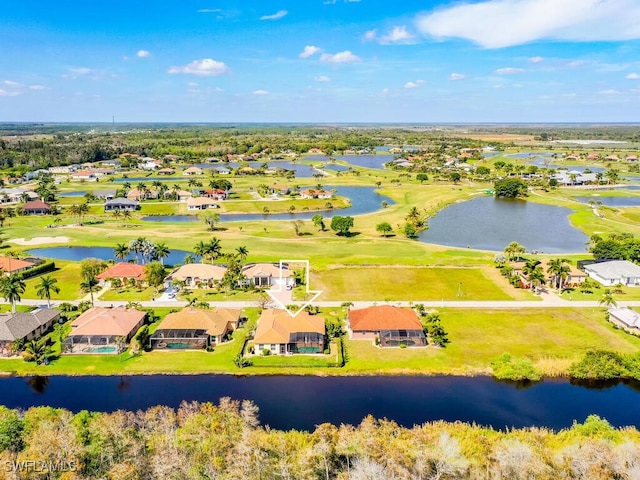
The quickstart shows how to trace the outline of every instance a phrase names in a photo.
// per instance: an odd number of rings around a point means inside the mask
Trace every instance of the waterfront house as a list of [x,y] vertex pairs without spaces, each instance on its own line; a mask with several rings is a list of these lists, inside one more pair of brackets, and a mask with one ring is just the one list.
[[[565,287],[577,286],[584,282],[588,276],[587,273],[579,269],[570,263],[565,263],[569,268],[566,278],[562,282]],[[531,284],[523,272],[526,262],[511,262],[510,264],[513,269],[513,274],[519,276],[520,280],[520,288],[526,289],[531,288]],[[548,273],[549,263],[549,258],[541,261],[540,265],[546,275],[546,279],[545,283],[552,283],[555,275]]]
[[417,315],[412,309],[396,307],[389,305],[383,305],[360,309],[351,310],[348,315],[349,323],[348,330],[350,337],[355,340],[378,340],[381,346],[398,346],[403,344],[407,346],[426,346],[426,340],[422,325]]
[[171,175],[175,174],[175,170],[172,168],[168,168],[162,168],[157,171],[157,174],[162,175]]
[[231,173],[231,169],[227,168],[229,167],[221,166],[217,166],[212,169],[218,174],[225,175],[227,175]]
[[184,176],[185,175],[189,176],[196,175],[201,175],[204,173],[202,169],[198,167],[193,166],[186,169],[182,172]]
[[117,193],[115,189],[106,189],[102,190],[96,190],[92,192],[94,197],[95,197],[100,200],[112,200],[117,197],[116,196]]
[[305,189],[300,192],[300,197],[304,199],[329,199],[332,197],[332,193],[328,191],[324,190],[309,189]]
[[195,198],[188,198],[186,201],[188,210],[204,210],[212,208],[219,208],[214,199],[206,197],[197,197]]
[[593,263],[584,267],[586,273],[592,278],[605,286],[613,286],[619,284],[630,286],[636,286],[640,285],[640,266],[625,260],[614,260],[612,261]]
[[0,270],[3,274],[7,276],[24,271],[35,266],[36,264],[32,262],[9,257],[0,257]]
[[199,191],[199,194],[205,197],[210,198],[221,201],[226,200],[228,195],[226,191],[222,189],[205,189]]
[[11,355],[11,344],[16,341],[27,341],[39,337],[52,327],[53,323],[60,318],[60,310],[44,308],[27,313],[21,312],[0,314],[0,357],[5,357]]
[[51,211],[51,206],[47,203],[46,203],[41,200],[33,200],[25,203],[22,207],[23,211],[24,211],[25,215],[48,215]]
[[116,198],[112,200],[107,200],[104,205],[104,211],[114,211],[118,210],[123,211],[134,211],[140,208],[138,201],[122,198]]
[[279,184],[274,184],[269,187],[269,193],[273,195],[286,195],[290,193],[290,189],[287,185]]
[[217,308],[212,310],[187,307],[178,312],[169,313],[158,326],[150,339],[150,346],[155,349],[200,349],[219,344],[227,340],[231,332],[236,329],[242,317],[240,309]]
[[[144,323],[147,313],[143,311],[121,307],[113,308],[93,307],[82,314],[71,323],[72,329],[69,335],[63,342],[63,353],[87,353],[116,354],[121,352],[138,330]],[[122,342],[118,341],[120,336]]]
[[151,189],[141,190],[136,188],[131,190],[127,193],[127,199],[131,200],[142,201],[140,200],[154,199],[158,198],[158,194],[157,190]]
[[199,286],[211,287],[217,282],[221,281],[226,271],[226,267],[219,265],[200,263],[189,263],[178,268],[165,278],[167,282],[179,281],[184,282],[185,286],[192,287],[201,287]]
[[323,316],[311,315],[307,312],[301,311],[294,318],[286,310],[272,309],[265,309],[260,316],[254,338],[254,343],[257,354],[267,350],[272,354],[319,353],[324,352],[325,338],[325,325]]
[[258,287],[270,287],[275,285],[290,286],[295,286],[295,279],[291,270],[289,270],[288,265],[283,264],[281,269],[279,264],[263,263],[249,264],[242,268],[242,273],[246,278],[243,284],[252,284]]
[[113,279],[119,279],[124,284],[128,284],[132,279],[137,283],[142,282],[146,279],[145,270],[145,266],[126,262],[119,262],[109,267],[108,269],[96,276],[96,278],[102,286],[108,283]]

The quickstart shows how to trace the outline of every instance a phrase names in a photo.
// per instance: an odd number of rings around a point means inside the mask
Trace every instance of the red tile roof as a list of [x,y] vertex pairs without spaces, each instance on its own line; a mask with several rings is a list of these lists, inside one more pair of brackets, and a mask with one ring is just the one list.
[[416,313],[410,309],[396,307],[388,305],[384,305],[349,311],[349,317],[350,327],[352,331],[369,331],[392,330],[422,330],[422,325]]
[[4,272],[12,273],[12,272],[21,270],[29,267],[33,267],[35,264],[31,262],[21,260],[13,258],[5,257],[0,257],[0,269]]
[[24,211],[25,210],[39,210],[43,209],[50,210],[50,205],[40,200],[34,200],[32,201],[26,202],[23,206]]
[[147,278],[144,272],[144,265],[133,264],[131,263],[121,262],[112,266],[100,274],[95,277],[99,280],[102,280],[112,278],[133,278],[140,280]]

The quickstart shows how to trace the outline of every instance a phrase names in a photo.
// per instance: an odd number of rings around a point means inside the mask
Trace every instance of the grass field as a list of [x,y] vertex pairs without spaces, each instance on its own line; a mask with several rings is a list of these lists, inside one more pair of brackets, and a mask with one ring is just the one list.
[[422,268],[396,267],[372,268],[352,266],[348,267],[311,272],[310,278],[311,288],[325,291],[319,299],[324,300],[357,301],[432,300],[487,300],[534,299],[530,292],[513,288],[498,275],[487,274],[489,268],[448,268],[428,267]]

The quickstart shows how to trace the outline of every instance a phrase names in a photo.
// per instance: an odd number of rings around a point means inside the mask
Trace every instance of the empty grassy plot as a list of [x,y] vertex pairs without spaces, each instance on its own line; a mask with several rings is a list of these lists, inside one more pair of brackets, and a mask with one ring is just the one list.
[[[80,288],[80,284],[83,281],[80,273],[81,267],[80,262],[72,262],[59,260],[55,260],[56,270],[43,275],[50,276],[57,279],[56,287],[60,289],[59,293],[51,292],[51,300],[77,300],[85,295]],[[35,277],[25,281],[26,285],[26,289],[24,293],[21,297],[27,299],[38,299],[37,291],[41,282],[40,277]]]
[[337,268],[312,273],[310,281],[313,289],[324,290],[321,300],[378,301],[410,300],[414,301],[431,300],[509,300],[514,298],[510,288],[506,291],[500,287],[480,268],[397,267],[361,267],[353,266],[348,268]]

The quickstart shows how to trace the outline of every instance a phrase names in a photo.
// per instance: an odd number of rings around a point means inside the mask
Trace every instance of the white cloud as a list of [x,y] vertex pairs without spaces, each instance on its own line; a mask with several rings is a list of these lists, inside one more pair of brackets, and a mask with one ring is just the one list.
[[259,90],[252,91],[254,95],[267,95],[270,93],[266,90],[259,89]]
[[260,20],[278,20],[284,17],[288,14],[288,10],[280,10],[274,14],[269,15],[265,15],[261,17],[260,16]]
[[48,90],[48,87],[41,85],[30,85],[28,88],[31,90],[37,91]]
[[568,66],[573,68],[582,66],[586,64],[587,62],[583,60],[575,60],[568,63]]
[[453,81],[464,80],[466,77],[466,75],[457,73],[451,73],[449,77],[449,80]]
[[640,75],[636,73],[630,73],[624,78],[631,80],[635,80],[640,79]]
[[544,58],[540,56],[537,56],[529,58],[529,62],[533,64],[538,64],[543,62],[544,60]]
[[380,36],[379,42],[382,44],[410,44],[415,42],[415,35],[409,33],[406,26],[394,26],[391,32],[386,35]]
[[218,13],[222,12],[222,9],[201,9],[197,10],[197,13]]
[[216,61],[212,59],[206,58],[208,59],[196,60],[184,66],[173,66],[169,68],[168,73],[171,74],[191,74],[203,76],[218,76],[227,72],[228,68],[225,63]]
[[599,41],[627,40],[640,38],[640,2],[633,0],[486,0],[474,3],[464,3],[440,9],[425,15],[419,15],[415,23],[423,34],[440,39],[452,38],[465,38],[486,48],[500,48],[523,44],[543,39],[580,42]]
[[189,82],[188,81],[187,86],[191,87],[195,87],[199,86],[199,83],[195,82]]
[[9,80],[5,80],[3,83],[8,86],[13,87],[22,87],[23,85],[21,83]]
[[310,45],[306,45],[308,46],[305,46],[302,52],[298,55],[300,59],[305,59],[310,57],[321,51],[320,47]]
[[407,82],[404,86],[405,89],[409,89],[418,88],[424,84],[424,81],[422,80],[418,80],[414,82],[412,81]]
[[330,82],[331,80],[328,76],[322,75],[318,76],[317,75],[314,79],[315,82]]
[[496,74],[501,75],[507,75],[523,73],[525,69],[519,68],[510,67],[506,67],[504,68],[500,68],[496,70],[495,71]]
[[362,38],[365,41],[374,41],[376,38],[377,34],[377,30],[375,29],[365,32]]
[[82,78],[88,78],[93,80],[97,80],[102,78],[106,75],[103,71],[99,71],[86,67],[68,67],[68,73],[62,75],[63,78],[73,79]]
[[0,90],[0,96],[5,96],[10,97],[17,96],[21,94],[21,92],[17,91],[9,91],[1,89]]
[[599,94],[604,95],[616,95],[620,94],[620,92],[614,89],[606,89],[608,90],[603,90],[598,92]]
[[137,55],[138,58],[149,58],[152,56],[150,52],[147,50],[139,50],[136,55]]
[[349,50],[347,50],[334,54],[330,54],[326,53],[321,55],[320,60],[322,62],[338,64],[351,63],[357,62],[361,61],[361,58],[355,55]]

